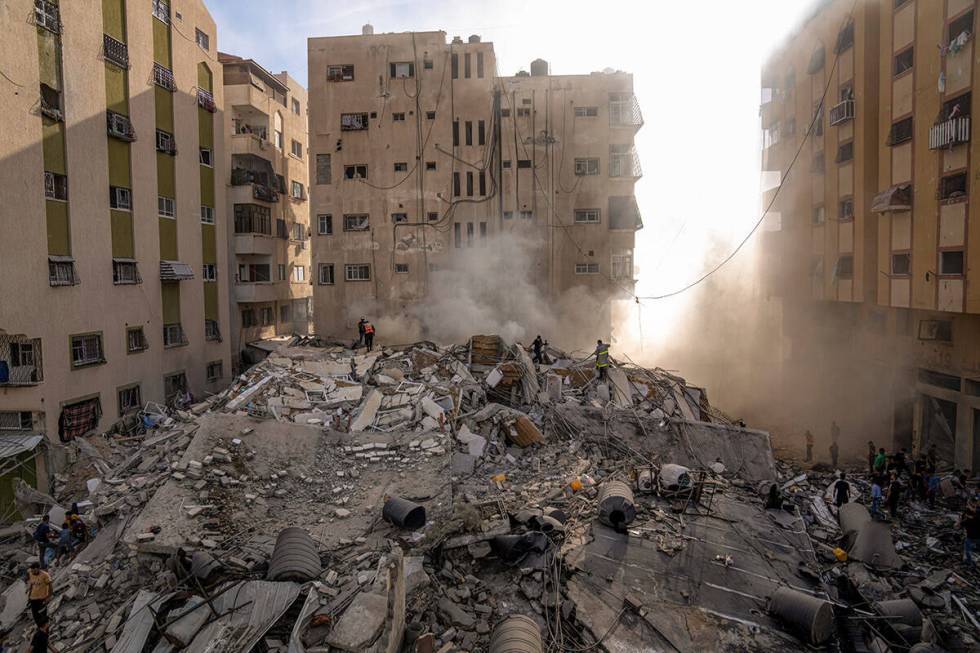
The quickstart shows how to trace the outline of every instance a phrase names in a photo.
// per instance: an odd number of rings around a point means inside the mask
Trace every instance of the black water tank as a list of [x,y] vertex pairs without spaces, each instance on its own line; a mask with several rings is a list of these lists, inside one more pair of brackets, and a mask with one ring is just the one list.
[[531,62],[530,67],[530,72],[531,76],[545,76],[549,75],[549,65],[547,61],[539,58]]

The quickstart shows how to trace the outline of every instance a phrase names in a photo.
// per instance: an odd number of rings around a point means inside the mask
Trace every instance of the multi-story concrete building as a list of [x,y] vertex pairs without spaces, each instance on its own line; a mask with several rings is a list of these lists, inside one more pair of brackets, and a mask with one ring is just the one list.
[[227,234],[233,256],[232,272],[234,276],[230,336],[233,351],[240,361],[247,363],[263,353],[257,350],[249,351],[248,343],[279,335],[308,334],[311,320],[310,302],[311,294],[309,235],[307,101],[305,89],[285,72],[273,75],[253,60],[221,53],[225,103],[224,132],[229,144],[225,163],[227,191]]
[[[765,234],[764,265],[769,270],[772,290],[781,300],[783,368],[799,375],[781,382],[789,387],[804,376],[832,378],[826,398],[850,415],[840,417],[862,434],[851,443],[856,451],[870,438],[886,446],[926,448],[935,443],[941,455],[960,468],[980,469],[980,286],[975,278],[980,252],[980,212],[971,198],[978,192],[971,124],[972,91],[976,84],[976,3],[972,0],[884,0],[860,2],[825,1],[766,65],[763,75],[764,170],[780,172],[785,181],[776,199],[782,229]],[[789,165],[803,146],[790,176]],[[769,190],[763,199],[766,204],[777,191]],[[809,396],[804,401],[818,404],[822,399]]]
[[530,72],[506,78],[498,75],[493,45],[476,38],[447,40],[444,31],[377,34],[367,25],[362,35],[309,39],[311,188],[315,322],[318,335],[351,333],[360,314],[395,315],[428,298],[434,273],[465,265],[478,247],[494,248],[509,234],[525,251],[499,250],[502,260],[527,268],[529,278],[549,301],[574,288],[581,289],[589,335],[610,332],[610,301],[633,292],[633,235],[641,225],[632,186],[641,173],[632,140],[642,122],[629,73],[613,72],[563,76],[550,75],[546,61],[533,61]]
[[97,2],[13,0],[0,6],[0,68],[5,72],[0,107],[5,118],[0,173],[0,432],[32,431],[67,440],[111,425],[150,401],[165,402],[186,391],[198,397],[222,387],[231,376],[230,343],[222,337],[229,323],[228,274],[227,241],[224,235],[225,193],[215,185],[227,176],[220,112],[223,88],[214,78],[220,71],[215,48],[216,26],[201,0],[182,0],[173,7],[164,0],[104,0]]

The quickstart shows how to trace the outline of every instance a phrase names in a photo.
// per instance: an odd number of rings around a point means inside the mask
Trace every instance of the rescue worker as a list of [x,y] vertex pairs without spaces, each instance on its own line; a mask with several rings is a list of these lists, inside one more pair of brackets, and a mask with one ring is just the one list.
[[812,452],[814,444],[814,438],[812,434],[808,429],[805,433],[806,449],[805,458],[805,462],[812,462]]
[[605,381],[607,377],[607,369],[610,363],[609,350],[609,346],[600,339],[597,342],[597,346],[593,355],[596,359],[595,367],[596,365],[597,374],[600,381]]
[[363,325],[364,335],[363,335],[365,344],[369,353],[373,348],[373,343],[375,332],[375,328],[370,322],[365,320]]
[[537,364],[543,364],[542,350],[544,345],[541,335],[537,335],[535,339],[532,343],[532,361]]
[[365,324],[367,324],[367,320],[362,316],[359,321],[357,326],[358,328],[358,340],[353,348],[355,349],[364,344],[365,338]]
[[841,472],[840,477],[834,484],[834,504],[839,509],[845,504],[849,502],[850,485],[846,480],[846,476],[845,472]]

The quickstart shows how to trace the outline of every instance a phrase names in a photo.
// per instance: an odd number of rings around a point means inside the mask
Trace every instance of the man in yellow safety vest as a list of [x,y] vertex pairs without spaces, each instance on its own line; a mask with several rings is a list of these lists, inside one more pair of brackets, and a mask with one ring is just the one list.
[[596,359],[596,368],[599,380],[604,381],[607,377],[607,369],[609,365],[609,345],[603,343],[601,339],[597,341],[597,346],[594,355]]

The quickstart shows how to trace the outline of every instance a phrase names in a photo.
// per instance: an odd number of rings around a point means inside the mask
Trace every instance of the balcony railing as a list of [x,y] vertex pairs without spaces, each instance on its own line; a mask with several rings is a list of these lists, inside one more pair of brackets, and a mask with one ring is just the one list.
[[131,142],[136,140],[136,135],[131,121],[129,117],[112,111],[107,111],[107,131],[110,136]]
[[212,94],[208,91],[199,88],[197,92],[197,100],[199,106],[212,113],[216,112],[217,108]]
[[855,107],[853,99],[848,99],[839,103],[830,109],[829,120],[831,126],[838,125],[853,119]]
[[253,189],[253,197],[256,199],[267,202],[273,203],[278,201],[278,193],[274,190],[267,186],[255,183],[252,187]]
[[154,63],[153,68],[153,83],[171,92],[176,92],[176,85],[174,75],[172,71],[158,63]]
[[642,126],[643,122],[642,114],[638,102],[634,94],[625,94],[625,98],[622,94],[610,98],[609,109],[609,124],[614,127],[625,126],[631,126],[638,127]]
[[958,144],[965,143],[970,141],[970,116],[949,119],[935,124],[930,130],[929,135],[929,149],[939,149],[947,147],[952,147]]
[[124,69],[128,69],[129,65],[128,48],[126,44],[119,41],[107,34],[104,34],[104,56],[106,60]]
[[60,34],[61,30],[61,24],[58,5],[44,0],[35,0],[35,21],[37,25],[56,34]]
[[642,175],[642,170],[639,157],[635,149],[631,147],[625,151],[621,152],[610,151],[609,176],[614,177],[639,179]]
[[43,370],[41,354],[41,338],[32,339],[21,336],[14,336],[3,334],[0,337],[0,387],[39,384],[43,379]]

